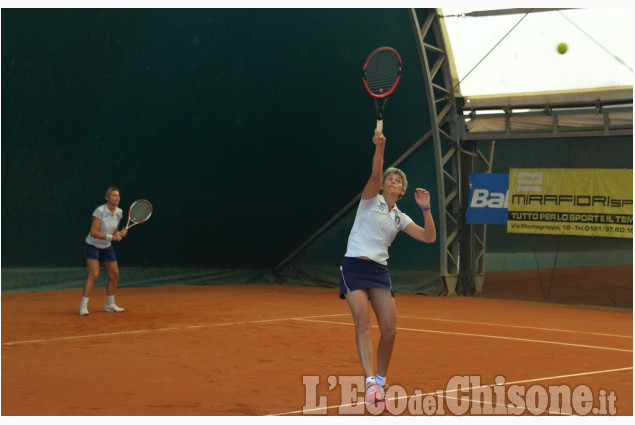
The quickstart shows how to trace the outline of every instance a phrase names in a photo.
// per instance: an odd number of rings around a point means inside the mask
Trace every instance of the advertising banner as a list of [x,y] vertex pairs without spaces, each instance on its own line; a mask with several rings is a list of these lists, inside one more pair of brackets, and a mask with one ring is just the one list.
[[469,178],[470,188],[470,192],[466,217],[467,223],[482,224],[492,224],[507,225],[507,209],[509,178],[509,174],[505,173],[472,173]]
[[633,169],[510,169],[509,181],[507,233],[526,233],[633,238]]

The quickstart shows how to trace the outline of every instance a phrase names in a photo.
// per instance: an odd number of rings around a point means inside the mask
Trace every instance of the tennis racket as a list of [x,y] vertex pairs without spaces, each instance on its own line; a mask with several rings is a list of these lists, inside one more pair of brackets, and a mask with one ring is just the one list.
[[[363,67],[363,80],[365,88],[373,98],[377,114],[377,130],[381,133],[383,130],[383,118],[384,112],[388,98],[394,91],[400,81],[402,66],[401,57],[395,49],[388,47],[380,47],[373,51],[366,60]],[[380,108],[379,101],[383,99],[382,105]]]
[[127,230],[132,227],[136,225],[144,222],[148,220],[152,214],[153,210],[152,204],[148,200],[140,199],[132,203],[129,210],[129,215],[127,224],[125,228]]

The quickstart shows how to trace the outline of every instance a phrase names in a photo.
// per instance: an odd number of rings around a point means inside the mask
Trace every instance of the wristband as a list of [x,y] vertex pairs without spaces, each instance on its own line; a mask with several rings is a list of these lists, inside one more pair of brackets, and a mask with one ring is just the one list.
[[425,207],[423,207],[422,210],[425,211],[429,210],[432,208],[429,206]]
[[111,234],[106,234],[106,240],[108,241],[112,241],[112,239],[113,235]]

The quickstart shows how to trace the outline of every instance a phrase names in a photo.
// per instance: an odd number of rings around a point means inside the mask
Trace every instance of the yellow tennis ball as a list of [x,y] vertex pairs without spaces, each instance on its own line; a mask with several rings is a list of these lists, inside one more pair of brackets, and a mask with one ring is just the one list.
[[562,42],[557,45],[557,50],[559,54],[564,54],[567,52],[568,48],[568,47],[567,43],[563,42]]

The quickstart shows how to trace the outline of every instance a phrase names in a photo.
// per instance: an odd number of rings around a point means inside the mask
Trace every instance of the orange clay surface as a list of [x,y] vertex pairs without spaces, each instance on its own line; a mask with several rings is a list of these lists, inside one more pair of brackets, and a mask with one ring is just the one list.
[[[354,327],[346,302],[338,299],[338,289],[272,285],[238,285],[230,286],[170,286],[147,288],[120,288],[116,302],[127,309],[125,313],[104,313],[104,288],[96,289],[89,304],[90,316],[77,316],[81,290],[2,294],[2,415],[248,415],[357,414],[349,410],[358,404],[342,398],[342,381],[361,374],[355,343]],[[492,385],[497,377],[505,382],[497,391],[517,385],[539,397],[526,406],[540,405],[542,391],[552,386],[589,386],[595,408],[602,409],[602,395],[615,394],[616,415],[633,415],[633,321],[631,309],[587,307],[475,297],[437,297],[397,294],[398,331],[387,383],[402,390],[393,407],[404,415],[421,414],[425,394],[437,394],[435,414],[453,415],[448,403],[457,403],[457,396],[475,397],[472,393],[447,390],[453,377],[477,376],[481,385]],[[506,413],[539,414],[557,413],[551,404],[547,410],[508,409]],[[373,329],[375,347],[380,331]],[[479,414],[469,409],[465,414]]]

